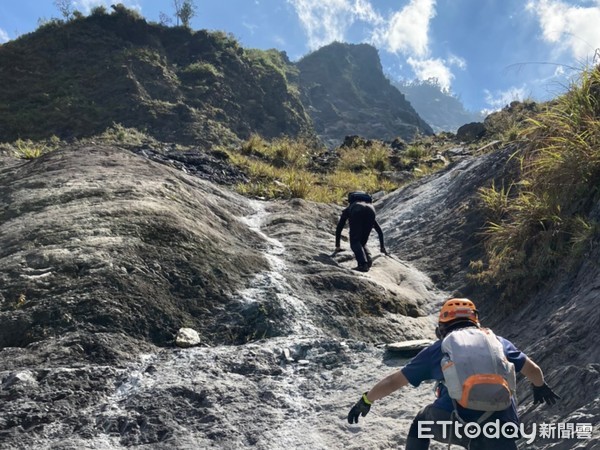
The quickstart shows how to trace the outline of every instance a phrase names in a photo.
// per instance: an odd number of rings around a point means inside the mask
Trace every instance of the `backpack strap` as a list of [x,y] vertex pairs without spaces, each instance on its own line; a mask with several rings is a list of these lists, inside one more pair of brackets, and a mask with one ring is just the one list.
[[[464,424],[468,423],[463,419],[462,419],[458,413],[458,407],[457,403],[455,399],[451,399],[453,404],[453,408],[452,415],[458,419],[460,423],[464,425]],[[490,418],[495,412],[496,411],[486,411],[478,418],[476,422],[477,424],[481,424],[486,420]]]
[[[459,415],[458,410],[458,406],[456,400],[452,398],[453,407],[453,411],[451,413],[450,419],[452,420],[456,419],[464,426],[467,422]],[[486,420],[491,417],[494,413],[494,411],[485,411],[479,418],[476,422],[478,424],[482,424]],[[448,446],[448,450],[451,450],[453,431],[449,434]]]

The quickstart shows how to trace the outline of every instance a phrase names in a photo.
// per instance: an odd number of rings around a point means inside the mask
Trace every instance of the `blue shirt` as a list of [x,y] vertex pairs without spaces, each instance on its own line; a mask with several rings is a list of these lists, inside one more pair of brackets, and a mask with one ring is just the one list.
[[[443,376],[441,368],[442,353],[441,348],[442,341],[438,340],[430,346],[424,349],[405,366],[401,370],[411,385],[418,387],[422,381],[430,380],[443,381]],[[520,372],[526,361],[526,355],[515,347],[511,342],[501,337],[497,336],[504,349],[504,353],[510,363],[514,364],[516,372]],[[514,397],[512,401],[512,406],[505,410],[494,413],[489,420],[499,420],[503,422],[512,422],[519,425],[519,421]],[[454,406],[445,386],[441,385],[441,390],[438,397],[433,404],[436,407],[448,411],[452,411]],[[457,404],[458,412],[461,418],[467,421],[476,421],[482,414],[482,412],[464,408]]]

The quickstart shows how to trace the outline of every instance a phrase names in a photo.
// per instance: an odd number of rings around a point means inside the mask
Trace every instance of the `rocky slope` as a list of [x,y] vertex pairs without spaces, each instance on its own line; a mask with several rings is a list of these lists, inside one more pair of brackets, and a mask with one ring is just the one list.
[[410,141],[418,134],[428,135],[433,134],[432,129],[416,112],[401,93],[393,86],[383,73],[377,50],[372,46],[365,44],[358,45],[338,43],[332,43],[302,58],[297,64],[300,71],[299,83],[302,89],[303,102],[312,118],[318,135],[331,146],[339,145],[345,135],[354,135],[391,141],[398,137]]
[[[359,426],[348,426],[344,416],[359,394],[407,360],[387,353],[381,343],[433,337],[434,311],[451,290],[460,288],[473,232],[482,224],[480,216],[466,214],[477,186],[488,183],[493,173],[504,170],[508,150],[479,158],[466,156],[440,173],[384,197],[377,205],[387,244],[398,257],[376,256],[372,272],[362,275],[348,269],[355,264],[348,249],[333,260],[334,228],[340,208],[301,201],[261,202],[242,198],[212,183],[120,148],[91,146],[65,148],[28,162],[2,158],[0,169],[0,325],[2,329],[0,447],[118,449],[136,445],[141,448],[395,448],[403,444],[412,416],[432,398],[432,385],[409,388],[377,403]],[[595,346],[597,315],[593,308],[598,275],[597,259],[583,265],[577,277],[556,284],[556,293],[572,293],[568,298],[554,296],[544,304],[534,298],[531,307],[502,319],[485,299],[469,293],[479,305],[484,319],[538,360],[563,400],[558,408],[532,407],[526,384],[520,384],[521,409],[526,420],[591,422],[597,424],[598,382]],[[175,348],[173,338],[182,325],[198,330],[202,345],[189,349]],[[530,448],[594,448],[592,440],[540,442]]]

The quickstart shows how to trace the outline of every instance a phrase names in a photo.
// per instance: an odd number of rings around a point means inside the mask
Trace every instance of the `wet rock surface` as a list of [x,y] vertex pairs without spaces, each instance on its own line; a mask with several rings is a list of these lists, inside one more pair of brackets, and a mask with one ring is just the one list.
[[389,242],[388,248],[401,258],[414,262],[417,267],[430,275],[433,281],[449,291],[460,289],[464,290],[466,286],[465,277],[469,262],[481,258],[482,254],[481,240],[479,235],[485,224],[485,218],[482,213],[477,195],[478,188],[489,187],[494,181],[498,185],[512,174],[514,161],[509,159],[515,148],[507,147],[496,152],[477,157],[466,155],[435,174],[412,183],[386,196],[378,203],[379,219],[381,225],[386,228]]
[[[343,252],[333,256],[335,223],[342,208],[297,200],[278,202],[251,201],[197,177],[121,149],[106,147],[78,147],[51,153],[30,162],[0,161],[0,344],[0,448],[108,449],[135,448],[286,448],[377,449],[402,447],[415,412],[433,400],[432,384],[405,389],[377,403],[359,425],[348,425],[345,416],[357,397],[380,379],[408,361],[385,350],[385,343],[434,338],[434,311],[449,294],[446,289],[460,287],[466,248],[472,224],[455,233],[446,232],[477,185],[489,179],[492,168],[502,167],[503,155],[481,161],[467,157],[437,176],[385,197],[376,204],[389,249],[397,256],[378,255],[376,237],[371,238],[375,265],[367,275],[352,271],[355,261],[345,240]],[[511,315],[513,323],[495,321],[498,333],[512,339],[540,363],[564,400],[560,408],[532,407],[526,384],[520,386],[521,409],[528,421],[576,420],[597,422],[597,371],[593,351],[569,358],[570,352],[591,344],[594,314],[590,323],[562,321],[561,307],[576,309],[577,301],[593,302],[598,267],[591,262],[569,283],[574,294],[567,304],[557,295],[536,315],[532,308],[526,316]],[[190,348],[176,348],[175,337],[181,327],[199,332],[200,345]],[[576,448],[564,440],[534,448]],[[447,274],[435,268],[448,261]],[[591,447],[593,440],[576,442]],[[524,333],[519,324],[532,327]],[[576,391],[576,381],[586,387]],[[538,339],[543,330],[548,340]]]

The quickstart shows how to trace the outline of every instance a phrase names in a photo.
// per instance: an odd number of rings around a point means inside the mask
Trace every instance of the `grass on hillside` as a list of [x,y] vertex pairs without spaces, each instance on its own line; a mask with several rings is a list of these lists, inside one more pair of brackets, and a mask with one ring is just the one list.
[[509,186],[493,186],[480,190],[480,197],[488,215],[488,223],[485,232],[485,246],[487,254],[487,265],[479,261],[472,263],[473,279],[494,284],[516,301],[522,301],[525,293],[537,287],[555,273],[557,269],[573,262],[590,248],[593,238],[600,234],[599,224],[590,218],[590,213],[600,199],[600,67],[583,71],[578,81],[572,85],[567,93],[550,104],[547,109],[528,119],[528,127],[519,133],[526,144],[514,156],[520,164],[520,179]]
[[54,136],[46,140],[38,141],[18,139],[11,143],[4,143],[0,144],[0,151],[20,159],[31,160],[39,157],[46,153],[57,149],[60,144],[60,140]]
[[[369,192],[389,192],[396,189],[408,179],[415,179],[439,170],[445,164],[431,157],[436,150],[427,142],[413,142],[392,158],[393,150],[381,141],[360,139],[356,145],[338,147],[335,151],[322,148],[309,139],[283,137],[268,141],[255,133],[239,147],[227,150],[229,162],[245,172],[250,181],[236,186],[237,192],[243,195],[268,199],[284,198],[297,198],[326,203],[344,203],[348,192],[358,190]],[[115,123],[103,132],[95,136],[77,141],[83,143],[116,145],[132,149],[143,145],[160,146],[159,142],[142,131]],[[0,144],[0,150],[22,159],[33,159],[62,145],[58,137],[44,141],[18,140],[13,143]],[[388,175],[399,170],[409,174],[401,183]],[[319,158],[329,161],[328,167],[322,167]],[[183,151],[189,147],[177,145]]]
[[[399,184],[386,176],[385,172],[393,170],[390,160],[392,149],[380,141],[367,141],[362,145],[339,148],[333,153],[302,139],[279,138],[269,142],[257,135],[253,135],[243,143],[239,150],[229,152],[231,161],[246,172],[251,181],[237,186],[237,191],[244,195],[265,198],[301,198],[318,202],[331,203],[343,203],[349,191],[360,190],[373,193],[380,191],[388,192],[398,188]],[[402,163],[412,168],[414,177],[422,176],[440,168],[442,164],[423,162],[429,156],[429,151],[423,150],[412,154],[408,150],[402,158]],[[335,166],[326,171],[318,170],[311,166],[311,160],[328,153],[330,158],[335,159]]]

